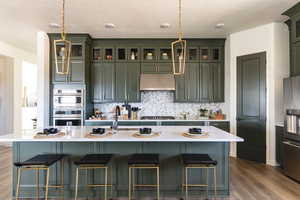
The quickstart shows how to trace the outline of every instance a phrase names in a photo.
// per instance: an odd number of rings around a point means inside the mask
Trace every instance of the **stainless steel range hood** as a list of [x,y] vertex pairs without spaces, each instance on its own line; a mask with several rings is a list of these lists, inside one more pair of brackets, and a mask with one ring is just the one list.
[[147,91],[160,91],[158,90],[170,91],[175,90],[175,79],[173,74],[141,74],[140,79],[140,90]]

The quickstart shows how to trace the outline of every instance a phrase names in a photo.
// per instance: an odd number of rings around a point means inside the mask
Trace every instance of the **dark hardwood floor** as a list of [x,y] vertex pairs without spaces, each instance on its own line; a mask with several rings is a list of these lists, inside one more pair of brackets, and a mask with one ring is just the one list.
[[[300,184],[293,181],[282,174],[278,168],[267,166],[263,164],[259,164],[249,161],[242,160],[231,158],[230,162],[231,190],[231,194],[229,198],[225,198],[228,200],[300,200]],[[12,164],[11,148],[2,146],[0,146],[0,200],[11,200],[10,194],[11,192],[11,162]],[[166,198],[163,200],[173,200],[173,198]],[[200,199],[198,198],[192,198],[195,199]]]

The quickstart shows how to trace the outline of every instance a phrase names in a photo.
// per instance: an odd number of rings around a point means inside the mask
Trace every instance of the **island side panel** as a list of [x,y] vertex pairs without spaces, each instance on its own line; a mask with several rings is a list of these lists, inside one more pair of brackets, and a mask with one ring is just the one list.
[[[71,156],[66,161],[64,178],[65,180],[65,197],[69,198],[74,196],[75,177],[76,167],[72,162],[78,159],[82,156],[89,153],[111,153],[115,154],[115,158],[112,163],[113,172],[112,181],[114,185],[115,195],[127,195],[128,187],[128,166],[127,164],[128,156],[133,153],[159,153],[161,162],[160,175],[161,189],[163,193],[167,193],[172,192],[180,195],[181,187],[181,182],[182,164],[179,155],[183,153],[204,153],[208,154],[214,159],[218,160],[217,173],[217,185],[218,193],[227,196],[229,193],[229,142],[15,142],[13,145],[13,161],[23,161],[38,154],[47,153],[63,153]],[[101,183],[103,176],[103,171],[96,170],[89,173],[86,180],[86,172],[82,172],[79,187],[83,189],[86,183]],[[30,196],[34,195],[35,174],[32,172],[24,172],[27,174],[22,177],[22,184],[26,192],[26,196]],[[139,170],[136,174],[138,178],[137,182],[151,184],[155,182],[156,175],[153,170],[143,171]],[[190,183],[198,183],[202,181],[205,183],[205,173],[195,169],[190,172],[189,179]],[[53,179],[51,183],[59,183],[59,166],[55,166],[51,171]],[[15,168],[13,172],[14,195],[17,177]],[[210,172],[210,190],[212,190],[213,177]],[[89,195],[98,196],[99,192],[92,191]],[[40,178],[40,183],[43,183],[44,173]],[[205,187],[199,189],[205,191]],[[191,188],[192,191],[197,188]],[[57,195],[57,192],[52,193]],[[97,188],[98,191],[102,189]]]

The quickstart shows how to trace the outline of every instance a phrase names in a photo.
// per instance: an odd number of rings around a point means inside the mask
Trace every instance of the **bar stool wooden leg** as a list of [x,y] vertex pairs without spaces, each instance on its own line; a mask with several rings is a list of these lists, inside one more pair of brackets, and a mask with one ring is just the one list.
[[189,168],[185,167],[185,199],[188,200],[188,169]]
[[157,200],[161,199],[160,198],[160,185],[159,172],[159,167],[157,167]]
[[207,182],[206,191],[206,195],[208,199],[209,193],[209,168],[206,168],[206,184]]
[[107,171],[107,167],[105,167],[105,193],[104,197],[105,195],[105,200],[107,200],[107,182],[108,176]]
[[76,171],[76,177],[75,190],[75,200],[77,200],[78,192],[78,186],[79,172],[79,168],[77,168]]
[[61,196],[63,200],[64,198],[64,161],[63,158],[60,162],[61,166]]
[[36,169],[36,196],[38,200],[39,198],[39,169]]
[[20,185],[21,177],[22,169],[20,168],[17,169],[18,178],[17,182],[16,195],[16,199],[18,200],[19,199],[19,195]]
[[49,184],[49,178],[50,172],[48,167],[46,170],[47,171],[46,180],[46,187],[45,196],[45,200],[48,200]]
[[128,196],[129,200],[131,200],[131,167],[129,167],[129,193],[128,195],[129,197]]
[[215,192],[214,190],[215,194],[215,198],[217,195],[217,182],[216,171],[216,167],[213,168],[214,172],[214,188]]

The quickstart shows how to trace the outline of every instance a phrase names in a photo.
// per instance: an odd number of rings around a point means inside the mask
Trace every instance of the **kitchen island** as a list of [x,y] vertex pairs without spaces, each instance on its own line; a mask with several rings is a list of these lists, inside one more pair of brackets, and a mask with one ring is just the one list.
[[[66,173],[64,174],[65,184],[65,197],[70,198],[74,196],[75,168],[73,161],[84,155],[90,153],[114,153],[115,157],[112,163],[112,174],[113,196],[126,197],[128,192],[128,170],[127,159],[130,154],[137,153],[156,153],[160,154],[160,171],[161,192],[162,196],[181,196],[181,177],[182,165],[180,161],[180,154],[185,153],[201,153],[209,154],[212,158],[218,162],[217,169],[217,188],[219,196],[229,196],[229,152],[230,142],[243,142],[242,138],[237,137],[215,127],[209,126],[198,126],[209,134],[200,138],[183,137],[182,133],[187,132],[189,127],[183,126],[156,126],[150,127],[154,132],[158,132],[160,136],[148,138],[137,138],[132,136],[139,127],[119,127],[119,131],[115,134],[108,137],[100,138],[86,138],[86,134],[92,130],[93,126],[72,127],[65,136],[57,138],[34,138],[36,131],[29,131],[0,137],[0,142],[13,142],[13,162],[21,161],[42,153],[63,153],[69,155],[68,162],[65,166]],[[22,178],[23,187],[27,197],[32,197],[35,193],[34,189],[35,177],[33,172],[27,172]],[[82,178],[80,182],[80,189],[85,189],[84,185],[87,183],[99,183],[101,176],[101,172],[96,171],[88,174],[87,178]],[[154,183],[155,179],[151,171],[141,173],[137,171],[137,181],[142,184]],[[205,173],[196,170],[189,173],[189,182],[195,184],[201,182],[206,183]],[[59,166],[55,166],[52,170],[52,183],[59,182]],[[99,195],[100,188],[95,188],[88,193],[80,195],[86,195],[93,197]],[[13,171],[13,195],[15,194],[16,176],[16,168]],[[210,174],[209,185],[209,191],[213,192],[213,180]],[[206,188],[191,188],[192,191],[205,192]],[[55,189],[51,189],[49,194],[52,196],[58,193]],[[143,188],[144,191],[151,191],[151,188]]]

